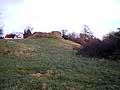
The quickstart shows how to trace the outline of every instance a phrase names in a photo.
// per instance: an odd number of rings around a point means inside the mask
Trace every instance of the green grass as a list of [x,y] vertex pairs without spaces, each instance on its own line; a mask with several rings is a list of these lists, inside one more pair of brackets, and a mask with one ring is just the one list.
[[[68,48],[68,49],[65,47],[72,47],[72,45],[65,41],[57,39],[47,38],[43,38],[39,39],[33,39],[13,40],[1,40],[0,43],[0,90],[42,90],[43,86],[43,83],[45,83],[47,88],[46,90],[65,90],[68,86],[68,90],[120,90],[120,63],[103,59],[91,58],[83,58],[85,57],[75,55],[75,54],[72,49]],[[33,70],[37,70],[43,73],[48,73],[48,71],[52,71],[52,73],[50,73],[50,76],[42,77],[38,77],[32,76],[32,72]],[[6,50],[4,52],[4,49],[8,49]],[[20,52],[23,53],[19,55]],[[63,47],[62,45],[63,42]],[[10,52],[7,51],[12,51]]]

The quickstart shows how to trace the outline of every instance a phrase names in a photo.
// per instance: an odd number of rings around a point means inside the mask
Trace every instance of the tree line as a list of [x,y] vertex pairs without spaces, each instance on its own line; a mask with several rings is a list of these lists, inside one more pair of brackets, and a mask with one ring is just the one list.
[[65,39],[73,41],[82,45],[81,46],[78,50],[77,48],[77,53],[75,54],[80,55],[87,57],[90,57],[105,58],[117,61],[120,60],[120,28],[116,28],[118,29],[115,31],[113,31],[103,36],[103,39],[101,40],[93,35],[93,34],[88,25],[83,25],[83,28],[82,33],[79,34],[79,36],[74,33],[75,32],[66,34],[67,30],[62,30],[62,37]]

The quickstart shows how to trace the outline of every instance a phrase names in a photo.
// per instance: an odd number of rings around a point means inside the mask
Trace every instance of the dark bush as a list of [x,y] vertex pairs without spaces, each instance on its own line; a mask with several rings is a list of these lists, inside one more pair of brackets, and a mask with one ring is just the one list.
[[113,32],[111,33],[110,33],[103,38],[103,40],[100,40],[96,38],[91,39],[87,39],[89,40],[84,44],[83,43],[83,47],[78,50],[77,54],[80,54],[84,56],[95,57],[103,58],[107,58],[117,60],[115,59],[120,59],[120,32]]
[[4,39],[4,37],[0,37],[0,39]]

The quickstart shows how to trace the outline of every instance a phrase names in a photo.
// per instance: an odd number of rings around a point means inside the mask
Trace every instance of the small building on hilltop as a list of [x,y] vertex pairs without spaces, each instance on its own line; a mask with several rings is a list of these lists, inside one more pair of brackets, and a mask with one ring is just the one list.
[[23,39],[23,33],[19,32],[15,32],[17,33],[10,34],[6,34],[5,39]]
[[23,39],[24,37],[22,32],[17,32],[13,34],[17,35],[15,37],[15,39]]
[[5,39],[14,39],[15,35],[16,34],[6,34]]

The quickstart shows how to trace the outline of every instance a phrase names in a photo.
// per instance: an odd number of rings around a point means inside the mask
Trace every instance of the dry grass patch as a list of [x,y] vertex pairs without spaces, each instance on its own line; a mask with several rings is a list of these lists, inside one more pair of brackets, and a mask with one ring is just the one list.
[[63,74],[63,72],[59,70],[47,70],[47,71],[43,73],[39,72],[33,73],[30,75],[33,77],[41,78],[42,76],[43,78],[52,77],[53,78],[54,76],[54,78],[59,76]]
[[63,48],[72,50],[74,48],[80,48],[81,45],[72,41],[68,40],[60,39],[58,44],[59,44],[60,47],[64,47]]
[[19,43],[12,40],[5,40],[1,42],[0,43],[0,55],[4,56],[8,56],[20,58],[29,57],[34,50],[34,49],[28,46],[23,43]]

